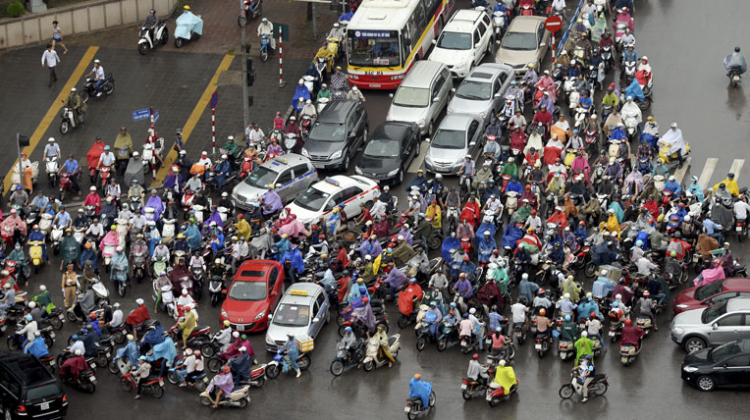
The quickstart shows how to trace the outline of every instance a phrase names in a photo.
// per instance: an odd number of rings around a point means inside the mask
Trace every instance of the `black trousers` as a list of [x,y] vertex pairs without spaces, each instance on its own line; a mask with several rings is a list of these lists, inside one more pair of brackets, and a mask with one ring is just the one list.
[[50,75],[50,79],[49,84],[50,86],[55,82],[58,80],[56,73],[56,66],[52,66],[54,67],[49,67]]

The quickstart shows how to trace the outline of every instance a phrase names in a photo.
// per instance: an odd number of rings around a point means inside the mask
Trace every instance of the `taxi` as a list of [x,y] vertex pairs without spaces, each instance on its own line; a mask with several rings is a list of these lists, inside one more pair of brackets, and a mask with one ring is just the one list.
[[250,209],[254,203],[259,203],[269,186],[273,184],[283,203],[287,203],[303,192],[312,184],[319,180],[316,170],[308,158],[295,154],[287,154],[282,156],[278,156],[265,162],[254,170],[243,180],[234,187],[231,195],[232,201],[236,207],[246,210]]
[[268,352],[276,352],[287,340],[289,334],[298,337],[308,336],[314,340],[324,325],[330,321],[329,308],[329,303],[327,295],[322,287],[313,283],[302,282],[294,284],[288,289],[279,302],[274,312],[268,315],[270,321],[265,340]]
[[337,205],[343,205],[348,219],[357,216],[361,213],[360,205],[364,204],[368,209],[373,204],[379,195],[379,187],[376,182],[363,176],[356,175],[352,176],[336,175],[325,179],[312,185],[287,206],[300,222],[305,223],[315,222],[321,217],[328,218]]

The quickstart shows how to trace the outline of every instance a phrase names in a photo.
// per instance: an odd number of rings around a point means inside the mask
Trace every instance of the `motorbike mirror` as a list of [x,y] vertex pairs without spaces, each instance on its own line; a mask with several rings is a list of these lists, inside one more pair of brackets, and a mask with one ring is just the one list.
[[393,99],[394,95],[393,93],[389,93],[389,98]]
[[540,42],[540,47],[543,47],[547,45],[545,44],[547,43],[543,42],[541,44]]
[[499,40],[497,40],[494,42],[498,45],[502,44],[501,43],[501,41]]

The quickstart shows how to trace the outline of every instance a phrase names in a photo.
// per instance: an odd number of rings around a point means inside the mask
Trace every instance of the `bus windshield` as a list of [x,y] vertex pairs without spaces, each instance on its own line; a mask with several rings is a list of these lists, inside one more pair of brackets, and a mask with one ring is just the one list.
[[347,53],[350,65],[373,67],[393,67],[401,65],[401,51],[398,33],[394,31],[382,32],[376,32],[353,30],[348,30],[348,36]]

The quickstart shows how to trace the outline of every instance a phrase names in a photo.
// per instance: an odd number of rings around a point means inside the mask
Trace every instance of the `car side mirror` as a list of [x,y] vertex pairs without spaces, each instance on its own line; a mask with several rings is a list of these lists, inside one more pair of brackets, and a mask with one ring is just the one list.
[[477,42],[475,45],[475,48],[479,48],[481,46],[481,42]]
[[313,320],[314,323],[317,323],[321,320],[317,317],[315,317]]
[[499,98],[503,95],[499,92],[495,94],[494,96],[495,98]]
[[273,318],[273,313],[269,313],[267,317],[269,321],[270,320]]
[[433,102],[438,102],[440,100],[439,96],[435,96],[433,99]]
[[394,95],[393,93],[389,93],[389,98],[393,99]]
[[454,88],[452,88],[450,89],[451,93],[454,93],[455,95],[456,89]]
[[431,141],[432,140],[428,137],[427,137],[423,140],[427,143],[430,143]]
[[435,39],[433,39],[432,42],[433,45],[436,45],[437,44],[437,40]]
[[718,325],[719,324],[716,323],[712,324],[712,328],[713,330],[717,330],[718,329]]
[[540,47],[543,47],[547,45],[545,44],[547,43],[543,42],[541,44],[540,42]]
[[475,146],[477,144],[476,141],[473,141],[468,144],[471,146]]
[[282,188],[283,185],[281,183],[277,183],[275,186],[275,188],[280,189],[278,188]]

